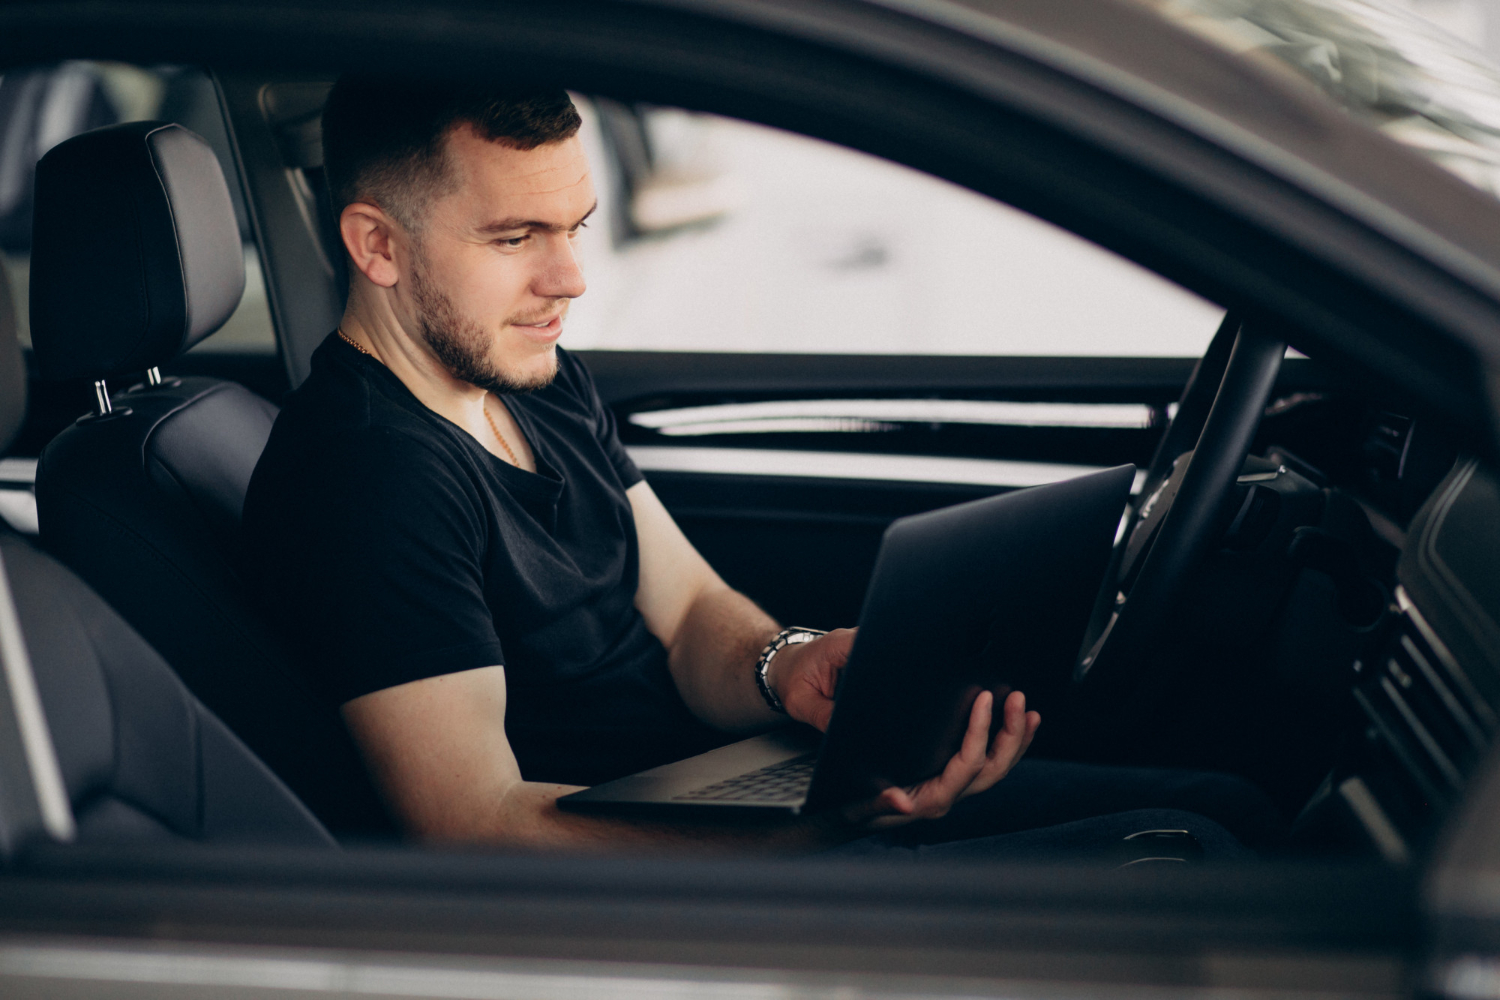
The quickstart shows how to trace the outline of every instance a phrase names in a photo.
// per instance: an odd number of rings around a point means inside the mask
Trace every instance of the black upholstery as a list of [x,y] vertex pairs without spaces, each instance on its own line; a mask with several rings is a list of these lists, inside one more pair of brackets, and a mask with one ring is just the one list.
[[39,375],[48,380],[108,378],[161,365],[218,329],[234,311],[244,290],[244,261],[234,209],[217,158],[204,140],[178,125],[159,122],[136,122],[89,131],[57,145],[38,163],[30,281],[31,326]]
[[274,636],[252,610],[235,569],[235,542],[245,489],[276,414],[275,408],[237,385],[212,379],[186,378],[176,385],[122,395],[117,402],[130,413],[74,425],[52,441],[41,456],[36,488],[43,543],[98,591],[171,664],[191,690],[222,718],[335,832],[352,835],[388,833],[390,826],[356,751],[339,718],[315,697]]
[[303,805],[225,726],[190,695],[164,661],[74,574],[15,534],[4,533],[0,542],[37,683],[82,842],[134,839],[273,842],[309,846],[332,846],[335,841]]
[[198,516],[220,551],[238,565],[238,536],[243,503],[249,480],[278,412],[275,406],[236,384],[204,379],[190,379],[172,390],[155,392],[154,397],[182,403],[164,414],[148,441],[145,453],[146,470],[160,496],[179,497]]
[[[338,714],[314,695],[273,634],[254,612],[237,572],[237,539],[244,494],[277,412],[275,406],[233,383],[207,378],[185,378],[117,395],[114,415],[80,421],[57,436],[41,454],[36,486],[42,544],[84,579],[160,653],[193,692],[276,773],[335,835],[383,837],[395,829]],[[123,370],[159,365],[222,322],[232,307],[227,246],[232,245],[238,283],[244,280],[238,230],[218,166],[197,136],[175,126],[140,124],[102,129],[70,139],[68,156],[49,155],[38,165],[36,248],[32,266],[31,327],[43,377],[102,378]],[[94,237],[44,235],[42,227],[60,221],[87,228],[69,203],[100,198],[131,204],[136,215],[126,235],[138,240],[125,278],[102,275]],[[125,211],[111,211],[102,227],[119,239]],[[59,292],[65,286],[88,306],[80,307]],[[191,182],[172,179],[189,168],[197,172]],[[87,312],[87,331],[76,328],[80,312]]]
[[18,341],[17,320],[8,273],[0,261],[0,454],[7,450],[24,422],[27,404],[27,377]]
[[[186,689],[158,654],[72,572],[16,534],[0,529],[0,548],[37,685],[82,842],[134,839],[273,842],[309,846],[332,846],[334,840],[295,795]],[[0,266],[0,454],[15,436],[25,416],[27,389],[6,275]]]

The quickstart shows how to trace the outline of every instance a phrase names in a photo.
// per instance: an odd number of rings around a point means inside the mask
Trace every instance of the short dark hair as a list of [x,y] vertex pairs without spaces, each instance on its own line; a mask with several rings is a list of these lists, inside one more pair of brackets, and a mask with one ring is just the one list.
[[564,90],[531,91],[347,75],[338,79],[328,98],[322,121],[324,169],[335,214],[353,202],[372,201],[409,229],[419,230],[426,205],[452,182],[445,155],[444,139],[453,128],[468,123],[483,138],[525,151],[573,137],[581,126],[579,114]]

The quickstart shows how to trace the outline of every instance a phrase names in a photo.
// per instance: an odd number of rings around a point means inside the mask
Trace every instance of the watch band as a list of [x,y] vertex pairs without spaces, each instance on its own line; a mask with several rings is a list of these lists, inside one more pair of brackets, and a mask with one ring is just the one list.
[[787,646],[805,643],[825,634],[823,630],[798,627],[791,627],[781,631],[763,649],[757,661],[755,669],[755,681],[760,692],[769,707],[780,714],[787,714],[787,710],[779,697],[769,683],[767,675],[770,664],[777,654]]

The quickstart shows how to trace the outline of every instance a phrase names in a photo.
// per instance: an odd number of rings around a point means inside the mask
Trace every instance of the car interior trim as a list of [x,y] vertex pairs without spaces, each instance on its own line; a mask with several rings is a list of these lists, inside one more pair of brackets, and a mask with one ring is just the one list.
[[[516,969],[442,967],[426,963],[366,962],[297,955],[236,954],[195,949],[144,950],[56,945],[22,945],[0,948],[0,976],[71,980],[97,980],[157,985],[296,990],[351,995],[440,996],[458,998],[607,996],[647,996],[665,999],[731,997],[737,1000],[775,1000],[786,995],[780,984],[757,984],[740,979],[710,978],[708,972],[653,976],[627,967],[579,971],[576,963],[567,963],[568,972],[547,968],[548,963],[528,962]],[[821,996],[823,991],[798,992],[798,996]],[[891,996],[926,996],[931,994],[896,993]],[[836,989],[825,995],[840,995]]]
[[[844,452],[636,445],[626,447],[632,459],[643,472],[662,472],[939,483],[1020,488],[1047,484],[1102,471],[1104,467],[1059,463],[914,455],[867,454]],[[1138,490],[1144,473],[1138,472],[1132,490]]]
[[900,429],[901,424],[853,417],[774,417],[765,419],[717,420],[698,423],[674,424],[657,429],[657,433],[667,437],[697,437],[742,434],[825,433],[873,433],[886,432]]
[[0,484],[19,484],[31,488],[35,482],[38,459],[34,458],[7,457],[0,459]]
[[1444,667],[1451,678],[1461,687],[1468,702],[1477,711],[1486,716],[1485,720],[1492,729],[1498,724],[1489,709],[1488,701],[1481,695],[1457,660],[1413,602],[1405,588],[1398,584],[1394,593],[1399,610],[1413,626]]
[[[214,949],[191,947],[137,949],[41,943],[0,947],[0,984],[13,977],[59,981],[127,983],[165,987],[201,987],[264,990],[291,990],[347,996],[437,996],[469,1000],[491,1000],[495,998],[650,997],[665,1000],[781,1000],[793,996],[807,1000],[833,1000],[854,995],[871,995],[872,988],[889,1000],[926,1000],[988,991],[995,983],[948,981],[934,990],[932,982],[901,981],[907,977],[861,973],[832,977],[789,970],[757,975],[755,970],[724,971],[701,967],[641,966],[614,962],[503,960],[434,962],[429,956],[405,961],[396,955],[379,962],[281,949]],[[1045,994],[1058,1000],[1091,995],[1086,987],[1060,993],[1049,988]],[[1007,997],[1037,996],[1036,991],[1009,989]],[[1174,996],[1197,991],[1168,990],[1161,995]]]
[[[0,946],[0,989],[23,982],[129,984],[178,990],[191,987],[351,996],[447,997],[456,1000],[553,1000],[577,997],[659,998],[663,1000],[833,1000],[857,996],[878,996],[887,1000],[920,1000],[997,995],[1015,998],[1044,997],[1060,1000],[1098,996],[1095,984],[1043,985],[1007,977],[960,975],[936,977],[864,970],[835,972],[791,969],[724,969],[695,965],[588,960],[442,957],[388,952],[374,960],[344,953],[300,948],[243,946],[219,947],[178,943],[128,946],[42,939]],[[1201,985],[1156,986],[1151,996],[1184,999],[1201,995]]]
[[630,423],[672,435],[713,433],[712,426],[719,423],[781,422],[796,419],[833,419],[871,422],[948,423],[1032,427],[1068,427],[1106,429],[1142,429],[1151,427],[1156,412],[1150,405],[1126,403],[1091,403],[948,399],[806,399],[734,403],[632,412]]
[[1369,835],[1384,858],[1393,865],[1404,865],[1410,860],[1410,853],[1405,841],[1362,779],[1357,776],[1352,776],[1339,784],[1339,793]]
[[74,839],[76,828],[67,791],[25,643],[4,563],[0,559],[0,667],[3,671],[9,700],[14,712],[19,735],[43,828],[53,839],[66,842]]
[[30,489],[16,487],[6,484],[0,484],[0,520],[14,530],[24,535],[35,536],[39,535],[39,519],[37,514],[35,497]]

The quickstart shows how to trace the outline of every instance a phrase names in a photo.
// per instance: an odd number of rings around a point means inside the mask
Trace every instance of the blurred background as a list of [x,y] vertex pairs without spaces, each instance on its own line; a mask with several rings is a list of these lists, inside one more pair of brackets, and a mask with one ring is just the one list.
[[1500,61],[1500,4],[1493,0],[1394,0],[1395,6],[1404,8],[1483,50],[1493,60]]

